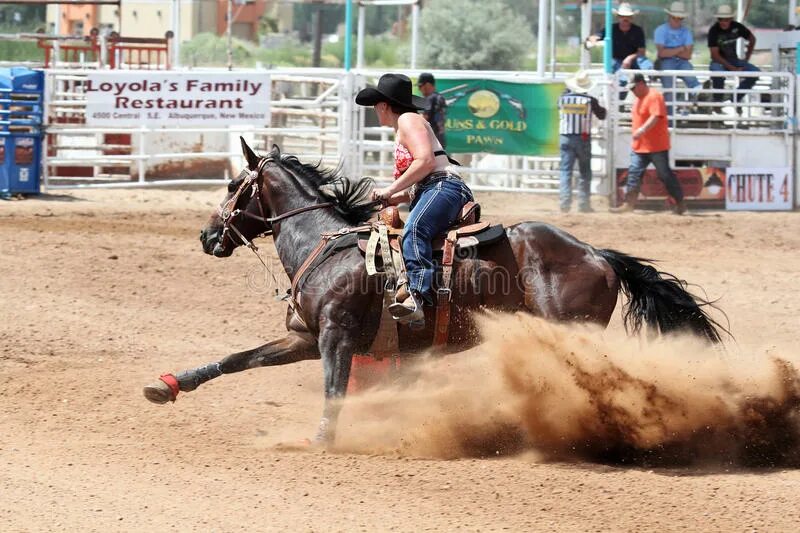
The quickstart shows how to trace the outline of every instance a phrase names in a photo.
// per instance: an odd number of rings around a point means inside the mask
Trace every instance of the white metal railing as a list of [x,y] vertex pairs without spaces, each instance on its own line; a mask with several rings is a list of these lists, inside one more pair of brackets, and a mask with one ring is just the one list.
[[[623,77],[631,78],[635,73],[642,73],[650,79],[649,85],[658,89],[665,97],[673,133],[683,128],[710,129],[746,128],[750,131],[760,131],[773,134],[777,131],[794,131],[795,75],[787,72],[768,72],[666,71],[628,71],[620,70],[613,78],[618,82]],[[629,107],[632,95],[626,101],[619,98],[624,89],[612,93],[612,114],[616,130],[629,131],[630,119]],[[689,89],[680,78],[688,76],[697,78],[700,84],[695,90]],[[750,90],[738,88],[740,81],[746,78],[756,78],[756,85]],[[712,88],[711,81],[713,77],[723,81],[723,87],[719,89]],[[672,88],[664,88],[662,79],[667,76],[673,78]]]
[[[85,185],[120,186],[179,183],[184,180],[152,180],[148,172],[151,165],[171,161],[226,159],[235,167],[242,164],[236,136],[243,135],[261,151],[268,150],[273,143],[303,159],[333,166],[342,162],[347,176],[369,175],[388,180],[393,169],[393,130],[379,127],[367,120],[373,111],[353,104],[355,94],[368,83],[373,84],[384,71],[358,69],[347,73],[338,69],[270,69],[272,88],[272,123],[262,125],[207,128],[188,127],[150,128],[92,128],[80,123],[85,115],[83,85],[89,70],[47,70],[48,83],[47,115],[62,120],[49,123],[48,130],[50,154],[44,167],[52,171],[73,166],[87,166],[96,169],[91,178],[80,178],[53,173],[45,174],[45,182],[49,187]],[[715,76],[726,80],[721,90],[704,89],[696,99],[685,100],[686,87],[678,80],[672,89],[663,89],[655,78],[650,85],[672,96],[672,139],[695,135],[696,159],[703,159],[704,139],[717,140],[722,135],[744,134],[779,139],[784,153],[791,150],[795,130],[795,75],[787,72],[642,71],[649,76],[694,75],[703,83]],[[475,190],[499,190],[552,194],[558,192],[560,157],[506,156],[476,153],[454,155],[465,164],[459,171]],[[593,191],[611,191],[615,167],[620,166],[618,150],[630,142],[630,106],[634,95],[620,100],[619,76],[630,76],[640,71],[620,71],[611,77],[595,70],[589,72],[599,83],[595,93],[610,110],[606,121],[594,121],[593,144]],[[437,78],[483,78],[515,82],[551,82],[565,78],[568,74],[540,78],[527,72],[437,71]],[[228,139],[222,146],[204,146],[201,151],[154,147],[152,140],[165,135],[201,135],[218,135]],[[104,141],[106,134],[125,133],[134,136],[129,148]],[[757,85],[749,91],[738,91],[738,80],[747,77],[758,77]],[[199,183],[222,183],[225,176],[222,172],[218,179],[186,182]],[[735,165],[741,154],[731,153],[725,157]],[[736,100],[742,93],[741,114],[736,113]],[[714,102],[714,93],[733,101]],[[196,72],[219,72],[219,69],[192,69]],[[404,71],[413,77],[419,71]],[[125,153],[105,153],[114,150]]]

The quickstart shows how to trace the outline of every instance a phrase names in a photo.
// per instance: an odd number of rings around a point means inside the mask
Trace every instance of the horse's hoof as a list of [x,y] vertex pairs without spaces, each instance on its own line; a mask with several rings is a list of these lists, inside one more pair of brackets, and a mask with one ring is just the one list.
[[160,377],[158,381],[148,385],[143,388],[143,393],[146,399],[157,404],[164,404],[168,402],[174,402],[179,391],[177,379],[172,374],[166,374]]

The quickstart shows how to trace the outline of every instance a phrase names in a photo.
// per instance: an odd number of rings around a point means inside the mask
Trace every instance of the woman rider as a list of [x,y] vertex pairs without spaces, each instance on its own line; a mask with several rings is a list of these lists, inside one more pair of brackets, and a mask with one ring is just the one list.
[[432,239],[444,233],[458,218],[464,205],[473,199],[472,192],[455,171],[451,163],[458,164],[448,157],[425,118],[416,112],[425,108],[425,99],[412,95],[412,81],[403,74],[385,74],[380,79],[377,86],[364,89],[356,95],[356,104],[374,107],[381,126],[392,126],[396,133],[394,181],[390,186],[373,191],[374,199],[381,200],[389,206],[411,201],[410,211],[402,239],[402,250],[407,272],[407,281],[398,288],[395,303],[388,308],[395,318],[403,322],[424,323],[423,302],[432,303],[432,284],[434,272],[431,243]]

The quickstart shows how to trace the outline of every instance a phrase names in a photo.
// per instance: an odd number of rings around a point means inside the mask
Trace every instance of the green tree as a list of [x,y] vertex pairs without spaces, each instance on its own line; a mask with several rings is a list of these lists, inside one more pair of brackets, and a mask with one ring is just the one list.
[[517,69],[532,46],[533,37],[524,19],[514,15],[502,0],[432,0],[421,12],[421,33],[425,37],[420,46],[420,60],[424,66],[430,68],[504,70]]

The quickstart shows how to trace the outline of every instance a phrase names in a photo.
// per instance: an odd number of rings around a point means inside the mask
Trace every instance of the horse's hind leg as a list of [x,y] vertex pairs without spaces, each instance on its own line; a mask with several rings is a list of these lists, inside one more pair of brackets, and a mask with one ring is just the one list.
[[263,366],[270,366],[288,364],[301,361],[320,358],[316,343],[311,338],[301,334],[291,333],[285,337],[254,349],[233,354],[217,362],[172,374],[163,375],[158,381],[144,387],[143,393],[148,400],[155,403],[162,404],[170,401],[174,401],[179,391],[189,392],[194,390],[202,384],[223,374],[227,374]]

